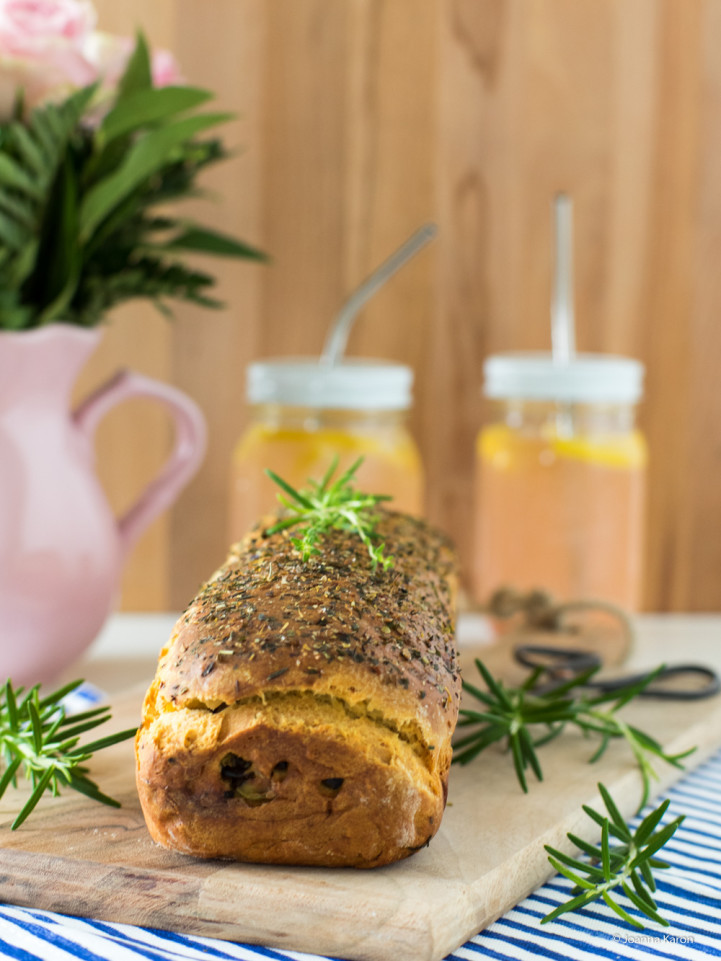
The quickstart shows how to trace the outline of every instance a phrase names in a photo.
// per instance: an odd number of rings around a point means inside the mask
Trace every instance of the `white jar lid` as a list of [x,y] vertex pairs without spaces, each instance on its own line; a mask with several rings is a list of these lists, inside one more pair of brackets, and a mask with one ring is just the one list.
[[579,354],[567,363],[556,362],[550,353],[508,353],[489,356],[484,363],[484,393],[488,398],[505,399],[553,400],[582,403],[635,403],[642,397],[644,369],[643,364],[630,358],[603,354]]
[[247,397],[251,404],[273,403],[312,408],[359,410],[405,410],[411,408],[413,373],[410,367],[381,360],[361,358],[347,358],[334,365],[326,365],[313,358],[278,358],[249,364],[247,371]]

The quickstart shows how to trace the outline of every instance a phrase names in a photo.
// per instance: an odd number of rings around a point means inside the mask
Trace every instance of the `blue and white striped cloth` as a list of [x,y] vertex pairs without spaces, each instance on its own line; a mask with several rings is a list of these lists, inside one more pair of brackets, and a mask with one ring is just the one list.
[[[663,850],[662,857],[671,864],[670,869],[657,872],[659,911],[671,924],[666,928],[650,924],[642,932],[623,923],[604,903],[596,903],[541,927],[540,919],[568,896],[571,884],[558,876],[448,957],[448,961],[476,961],[481,958],[522,961],[540,957],[552,961],[589,961],[593,959],[690,959],[694,961],[721,956],[721,752],[687,776],[666,794],[671,800],[666,819],[685,813],[685,821]],[[164,931],[63,916],[48,912],[0,905],[0,957],[22,961],[67,961],[74,957],[87,961],[132,961],[199,961],[208,959],[325,961],[318,956],[176,934]],[[641,917],[631,905],[628,913]]]

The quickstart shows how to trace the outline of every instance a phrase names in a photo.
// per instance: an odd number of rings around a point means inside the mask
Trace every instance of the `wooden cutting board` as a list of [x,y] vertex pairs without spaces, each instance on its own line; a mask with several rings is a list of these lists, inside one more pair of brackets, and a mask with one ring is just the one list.
[[[135,792],[132,744],[125,743],[98,755],[91,768],[102,789],[123,802],[117,811],[69,794],[57,799],[45,799],[19,832],[8,830],[13,815],[22,802],[19,793],[0,801],[0,901],[116,921],[363,961],[437,961],[516,904],[551,875],[543,843],[567,848],[566,831],[593,837],[593,826],[580,809],[583,802],[599,806],[595,783],[602,779],[626,816],[634,811],[640,796],[640,781],[625,744],[612,744],[600,765],[587,764],[593,745],[570,732],[541,749],[545,782],[532,784],[528,796],[520,791],[508,756],[494,748],[465,768],[453,767],[448,806],[440,831],[428,847],[402,863],[375,870],[283,868],[196,860],[155,847],[147,834]],[[686,767],[695,766],[721,744],[721,696],[691,703],[647,701],[628,706],[624,716],[655,735],[671,752],[699,746]],[[114,700],[114,725],[120,728],[137,724],[144,686]],[[465,663],[477,652],[498,671],[507,668],[505,651],[465,652]],[[660,762],[658,790],[676,780],[680,772]],[[682,657],[708,659],[708,645],[698,652],[686,646]]]

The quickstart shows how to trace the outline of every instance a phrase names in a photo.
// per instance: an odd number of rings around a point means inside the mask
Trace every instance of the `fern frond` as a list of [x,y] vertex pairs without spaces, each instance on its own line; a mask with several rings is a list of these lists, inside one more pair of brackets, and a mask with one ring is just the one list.
[[[26,124],[16,120],[2,126],[2,151],[0,157],[0,249],[4,255],[0,259],[0,284],[7,290],[19,290],[35,270],[43,233],[45,215],[53,199],[53,187],[66,156],[70,140],[77,135],[78,124],[95,91],[95,86],[81,89],[60,105],[49,104],[34,111]],[[16,311],[0,304],[0,327],[14,329],[18,319]],[[39,314],[44,304],[32,304]]]

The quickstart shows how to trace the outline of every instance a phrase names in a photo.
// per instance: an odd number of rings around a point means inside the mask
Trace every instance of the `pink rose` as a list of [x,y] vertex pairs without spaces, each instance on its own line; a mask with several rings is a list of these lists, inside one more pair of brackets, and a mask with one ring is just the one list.
[[0,0],[0,42],[6,51],[23,54],[32,52],[45,46],[49,40],[61,38],[74,44],[80,48],[88,34],[93,30],[96,22],[96,13],[89,0]]
[[0,53],[2,57],[34,63],[52,72],[59,71],[71,83],[77,86],[85,85],[94,79],[94,73],[83,52],[83,47],[95,24],[95,11],[89,0],[0,0]]
[[179,64],[171,52],[165,49],[154,50],[151,56],[151,63],[153,86],[160,87],[184,84],[184,79],[180,70]]
[[27,110],[47,100],[66,96],[74,89],[92,82],[96,75],[94,69],[85,56],[83,50],[87,38],[95,25],[95,10],[88,0],[0,0],[0,117],[7,117],[11,110],[18,90],[22,89]]

